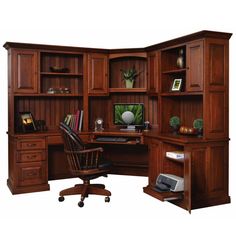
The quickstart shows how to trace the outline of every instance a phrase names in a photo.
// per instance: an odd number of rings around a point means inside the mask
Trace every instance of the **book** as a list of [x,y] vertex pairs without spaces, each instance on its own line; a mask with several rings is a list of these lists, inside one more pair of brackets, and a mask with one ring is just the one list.
[[75,124],[74,131],[78,131],[79,129],[79,122],[80,114],[80,110],[77,110],[75,117],[76,117],[75,122]]
[[83,110],[81,110],[80,113],[79,126],[79,131],[83,130],[82,129],[83,115]]
[[171,152],[166,152],[166,157],[168,157],[174,159],[184,159],[184,152],[182,151],[169,151]]

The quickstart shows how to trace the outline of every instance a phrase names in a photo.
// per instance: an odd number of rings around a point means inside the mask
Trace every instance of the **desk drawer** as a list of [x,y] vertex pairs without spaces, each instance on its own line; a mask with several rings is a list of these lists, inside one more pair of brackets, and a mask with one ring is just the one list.
[[46,159],[45,156],[45,152],[44,150],[41,150],[37,151],[21,151],[17,153],[17,157],[16,161],[19,162],[30,162],[41,161]]
[[41,149],[45,149],[45,139],[22,139],[17,141],[17,149],[20,150],[26,150]]
[[40,184],[47,183],[46,164],[45,160],[41,162],[23,163],[18,163],[17,166],[17,186],[27,186]]

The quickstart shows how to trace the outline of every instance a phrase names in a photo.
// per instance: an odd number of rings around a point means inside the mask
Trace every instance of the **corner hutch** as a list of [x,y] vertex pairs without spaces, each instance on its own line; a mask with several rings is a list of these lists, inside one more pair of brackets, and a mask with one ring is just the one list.
[[[66,114],[73,114],[79,109],[84,111],[82,131],[77,133],[85,142],[96,145],[96,137],[100,135],[119,136],[126,136],[130,139],[128,143],[98,143],[104,146],[105,154],[113,163],[113,174],[148,176],[148,185],[144,188],[144,192],[162,201],[167,200],[189,211],[202,207],[222,204],[231,202],[228,191],[228,150],[229,136],[228,132],[229,96],[229,41],[231,34],[227,33],[208,31],[203,31],[144,48],[110,50],[7,42],[4,46],[8,51],[8,104],[9,169],[8,186],[13,194],[49,190],[48,180],[70,177],[59,130],[59,122],[63,120]],[[112,107],[114,103],[129,103],[143,103],[145,108],[145,120],[149,121],[152,127],[149,131],[137,132],[122,132],[113,123]],[[184,192],[160,193],[154,190],[156,179],[160,173],[174,174],[184,178]],[[202,137],[172,134],[169,124],[169,119],[173,116],[179,116],[182,124],[192,127],[193,121],[197,118],[203,118],[203,132]],[[31,112],[36,120],[44,120],[47,130],[28,133],[24,133],[19,129],[18,120],[19,112]],[[135,82],[134,88],[125,88],[120,69],[133,67],[140,73]],[[178,150],[184,152],[184,161],[177,161],[166,158],[166,151]],[[98,116],[103,118],[105,128],[103,132],[94,133],[94,122]],[[183,83],[181,91],[173,93],[170,89],[174,78],[181,78]],[[179,69],[176,65],[176,60],[181,49],[183,53],[184,67]],[[48,93],[49,88],[69,88],[70,93]],[[65,72],[52,71],[51,67],[68,68]]]

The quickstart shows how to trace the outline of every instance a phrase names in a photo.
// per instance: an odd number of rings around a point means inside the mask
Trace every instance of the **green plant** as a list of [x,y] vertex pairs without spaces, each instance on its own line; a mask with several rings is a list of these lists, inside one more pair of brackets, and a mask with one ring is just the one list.
[[178,116],[174,116],[170,118],[169,123],[171,127],[176,127],[180,126],[180,118]]
[[134,66],[132,68],[125,70],[121,69],[122,75],[124,80],[127,80],[134,81],[138,74]]
[[199,118],[197,119],[195,119],[193,123],[193,127],[196,129],[201,130],[203,127],[203,119]]

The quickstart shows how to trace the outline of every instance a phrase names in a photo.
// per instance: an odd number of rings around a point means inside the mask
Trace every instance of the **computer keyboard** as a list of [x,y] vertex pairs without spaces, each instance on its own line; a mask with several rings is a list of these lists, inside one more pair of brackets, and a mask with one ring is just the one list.
[[128,138],[122,137],[117,137],[111,136],[113,137],[109,136],[108,137],[106,136],[99,136],[101,137],[96,137],[96,141],[101,142],[127,142],[128,140]]

